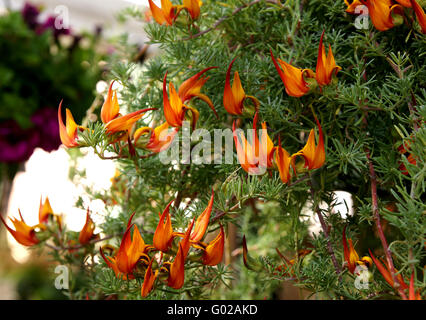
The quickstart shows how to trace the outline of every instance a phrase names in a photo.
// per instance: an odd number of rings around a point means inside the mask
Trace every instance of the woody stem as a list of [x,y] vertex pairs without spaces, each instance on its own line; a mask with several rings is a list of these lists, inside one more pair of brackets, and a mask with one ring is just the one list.
[[375,222],[376,226],[386,257],[387,263],[389,267],[393,282],[395,284],[396,288],[403,299],[407,299],[405,293],[402,291],[400,282],[396,276],[396,274],[390,249],[389,248],[387,241],[382,228],[380,216],[378,207],[377,184],[377,179],[373,164],[370,155],[370,151],[366,149],[366,154],[368,161],[370,176],[371,187],[372,203],[372,209]]

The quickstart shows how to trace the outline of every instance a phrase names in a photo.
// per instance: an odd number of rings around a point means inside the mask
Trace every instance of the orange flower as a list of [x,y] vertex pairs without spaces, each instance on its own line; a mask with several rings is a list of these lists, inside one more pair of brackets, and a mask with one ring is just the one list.
[[246,139],[244,133],[240,130],[236,131],[236,122],[233,123],[233,132],[239,163],[246,172],[250,174],[260,174],[266,168],[270,168],[272,165],[272,158],[274,150],[273,144],[266,130],[266,123],[262,123],[262,132],[259,142],[256,126],[258,115],[257,111],[253,121],[252,140],[250,144]]
[[292,158],[300,155],[304,157],[305,162],[305,166],[309,170],[316,169],[322,167],[325,161],[325,156],[324,141],[322,129],[318,119],[315,119],[317,123],[319,130],[319,134],[318,143],[315,147],[315,138],[314,129],[311,130],[309,135],[308,140],[304,148],[292,155]]
[[41,199],[40,197],[39,216],[39,223],[47,223],[48,221],[49,215],[55,216],[54,215],[53,210],[51,207],[48,197],[46,197],[45,201],[43,204]]
[[212,189],[212,194],[209,202],[206,208],[200,215],[196,220],[194,230],[191,235],[190,238],[191,241],[196,242],[200,241],[203,237],[207,229],[210,219],[210,217],[213,205],[214,197],[214,192]]
[[414,0],[410,0],[410,2],[417,18],[417,20],[419,24],[421,27],[421,32],[424,34],[426,34],[426,15],[424,11],[420,5]]
[[[163,104],[165,117],[168,124],[173,127],[181,127],[182,123],[187,111],[190,111],[192,126],[193,130],[199,117],[199,113],[196,109],[186,105],[184,103],[195,97],[199,98],[206,102],[217,116],[217,114],[210,99],[206,95],[199,93],[202,87],[209,78],[201,77],[203,73],[215,67],[210,67],[205,69],[183,82],[177,93],[174,86],[170,81],[169,86],[169,96],[167,93],[167,71],[163,80]],[[168,99],[170,94],[170,100]]]
[[142,238],[136,225],[134,226],[133,237],[130,241],[130,230],[132,226],[128,227],[124,235],[119,249],[117,253],[116,259],[117,265],[119,271],[125,274],[130,274],[133,270],[145,250],[146,246]]
[[62,118],[62,102],[61,100],[58,110],[58,118],[60,138],[62,143],[68,148],[80,146],[79,142],[77,141],[78,135],[77,129],[83,127],[78,126],[75,122],[71,112],[67,107],[66,112],[66,125],[64,125]]
[[161,25],[165,24],[170,26],[171,25],[172,25],[177,16],[177,6],[173,5],[171,1],[169,0],[161,0],[161,8],[154,4],[152,0],[147,0],[149,1],[149,5],[154,19],[157,23]]
[[412,5],[410,2],[412,0],[394,0],[403,6],[408,8],[413,6]]
[[151,260],[145,273],[144,280],[141,290],[141,296],[144,297],[145,297],[152,291],[154,283],[158,275],[158,270],[155,271],[155,274],[152,270],[152,264],[154,259],[151,259]]
[[25,222],[23,218],[20,210],[18,210],[21,221],[15,218],[10,218],[14,226],[15,230],[11,229],[6,223],[4,219],[0,216],[1,220],[7,229],[19,244],[26,246],[31,246],[39,243],[39,239],[36,236],[35,228],[44,228],[44,225],[40,224],[35,226],[28,226]]
[[205,249],[203,255],[202,260],[202,264],[210,266],[214,266],[218,264],[222,261],[224,248],[224,231],[222,226],[221,224],[220,229],[221,229],[219,234],[217,235],[215,239],[210,242]]
[[[143,127],[136,130],[134,134],[134,144],[139,147],[139,146],[143,148],[151,151],[157,153],[167,149],[173,141],[174,138],[179,129],[175,128],[172,132],[168,132],[169,124],[165,122],[159,126],[153,129],[148,127]],[[150,138],[145,144],[141,143],[138,144],[138,141],[141,136],[150,132]]]
[[234,72],[234,79],[231,87],[230,80],[230,75],[232,66],[236,58],[234,58],[230,64],[227,71],[225,82],[225,86],[223,98],[223,103],[226,110],[229,114],[234,115],[242,115],[244,108],[244,103],[245,99],[251,99],[254,104],[256,111],[260,104],[256,98],[252,96],[246,95],[241,83],[238,71]]
[[202,1],[200,0],[183,0],[183,9],[186,9],[190,15],[193,20],[197,20],[199,18],[200,14],[200,8],[202,4]]
[[217,117],[218,117],[217,113],[215,109],[211,100],[204,94],[200,93],[201,89],[206,82],[210,78],[202,75],[206,72],[217,67],[213,66],[214,67],[209,67],[204,69],[188,79],[183,82],[179,87],[178,94],[182,102],[184,103],[192,99],[197,97],[207,103]]
[[179,243],[179,248],[173,263],[171,263],[170,268],[168,280],[168,286],[171,287],[175,289],[179,289],[183,286],[184,282],[184,265],[185,261],[184,250],[182,246],[182,243]]
[[344,1],[347,6],[346,12],[351,14],[355,13],[355,8],[360,5],[363,5],[361,1],[359,0],[344,0]]
[[[343,243],[344,251],[344,256],[348,270],[353,274],[354,274],[357,265],[365,265],[369,268],[372,264],[372,261],[370,257],[366,256],[365,256],[360,260],[358,255],[354,248],[353,247],[352,239],[347,240],[345,231],[346,229],[346,225],[343,230],[342,243]],[[349,249],[347,244],[349,241]]]
[[175,235],[173,232],[169,210],[169,208],[173,201],[171,201],[167,206],[160,217],[160,219],[153,238],[153,246],[157,249],[163,252],[167,252],[170,248],[172,242]]
[[86,221],[85,224],[80,232],[79,237],[79,243],[83,245],[88,243],[94,236],[95,225],[90,217],[89,213],[89,209],[87,209],[86,217]]
[[318,52],[317,64],[316,69],[316,80],[320,86],[328,85],[332,80],[333,75],[336,75],[341,68],[341,67],[336,65],[334,57],[332,51],[330,44],[328,54],[327,56],[325,52],[325,47],[323,43],[324,31],[321,36],[320,41]]
[[101,109],[101,119],[104,124],[105,124],[116,118],[119,114],[119,105],[117,96],[117,92],[116,90],[112,90],[112,87],[115,81],[111,81],[108,91],[107,96]]
[[110,134],[122,131],[129,131],[138,120],[143,116],[145,112],[157,109],[155,108],[148,108],[136,111],[126,115],[122,116],[119,112],[120,109],[117,96],[117,91],[112,89],[114,81],[112,81],[109,87],[106,99],[101,109],[101,119],[105,126],[106,132]]
[[281,79],[285,87],[287,94],[294,97],[300,97],[308,93],[312,89],[308,83],[305,79],[305,77],[310,78],[314,78],[315,75],[313,71],[309,69],[300,69],[293,66],[279,59],[276,60],[271,49],[270,51],[271,57]]
[[[379,271],[382,275],[385,280],[391,287],[395,288],[389,265],[387,264],[389,263],[385,263],[384,262],[385,266],[382,265],[379,260],[375,258],[371,251],[369,250],[370,255],[374,263]],[[402,290],[408,289],[408,285],[405,283],[403,278],[401,274],[397,274],[396,277],[399,283]],[[394,272],[397,272],[396,268]]]
[[366,5],[369,11],[369,15],[373,24],[377,30],[381,31],[385,31],[395,26],[395,22],[392,16],[393,13],[402,15],[403,11],[403,7],[398,4],[393,4],[391,0],[360,0],[362,4]]
[[117,278],[124,280],[133,279],[134,279],[134,276],[130,274],[124,274],[118,269],[117,264],[116,257],[105,256],[103,250],[101,246],[100,251],[100,253],[102,257],[108,266],[110,268],[113,270]]
[[281,146],[281,141],[279,137],[279,146],[275,148],[275,162],[278,168],[279,173],[282,183],[286,183],[290,180],[291,176],[290,171],[290,165],[292,161],[292,157],[290,157],[288,152],[283,148]]

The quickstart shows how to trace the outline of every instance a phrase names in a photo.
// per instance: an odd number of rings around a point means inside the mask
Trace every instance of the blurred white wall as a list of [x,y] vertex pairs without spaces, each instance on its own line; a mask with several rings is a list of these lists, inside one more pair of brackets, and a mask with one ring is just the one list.
[[[127,7],[135,6],[144,11],[148,6],[148,0],[30,0],[31,3],[44,6],[44,10],[41,17],[54,14],[56,8],[56,11],[61,10],[61,6],[65,6],[69,13],[69,22],[73,30],[85,30],[92,31],[97,26],[102,26],[104,29],[104,35],[108,37],[118,35],[124,32],[129,33],[129,42],[142,44],[147,40],[143,30],[143,26],[141,22],[134,20],[130,20],[123,25],[117,22],[117,13]],[[7,5],[14,9],[19,10],[26,1],[20,0],[0,0],[0,9]],[[160,0],[153,1],[158,4]]]

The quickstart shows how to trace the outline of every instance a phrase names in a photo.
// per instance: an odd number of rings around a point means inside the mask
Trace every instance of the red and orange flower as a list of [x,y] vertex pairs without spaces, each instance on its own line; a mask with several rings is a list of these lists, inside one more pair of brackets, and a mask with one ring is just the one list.
[[[250,99],[253,102],[256,112],[260,104],[258,100],[254,96],[246,95],[244,90],[242,86],[238,71],[235,71],[234,76],[233,83],[231,87],[230,81],[230,77],[232,66],[236,59],[235,57],[230,64],[227,71],[226,75],[224,92],[223,99],[223,104],[227,112],[232,115],[242,115],[245,110],[244,103],[246,99]],[[252,114],[250,111],[247,113]]]

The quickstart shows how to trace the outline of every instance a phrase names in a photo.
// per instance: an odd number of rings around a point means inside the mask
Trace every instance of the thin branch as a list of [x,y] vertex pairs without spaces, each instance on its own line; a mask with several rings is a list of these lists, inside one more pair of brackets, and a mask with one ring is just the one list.
[[[332,261],[337,274],[339,276],[339,280],[341,280],[341,269],[339,264],[336,259],[332,244],[328,233],[328,227],[326,224],[320,209],[318,205],[315,205],[315,209],[314,210],[316,213],[318,217],[325,237],[327,242],[327,249]],[[311,182],[311,187],[310,189],[312,200],[315,201],[315,193],[314,188],[313,188]]]
[[406,296],[402,289],[401,290],[401,285],[396,274],[391,253],[385,236],[382,228],[380,216],[378,207],[377,184],[377,179],[373,164],[370,155],[370,151],[366,149],[366,154],[368,161],[370,176],[371,187],[372,205],[373,216],[374,216],[376,226],[385,254],[392,278],[393,280],[394,286],[398,291],[402,298],[406,300]]

